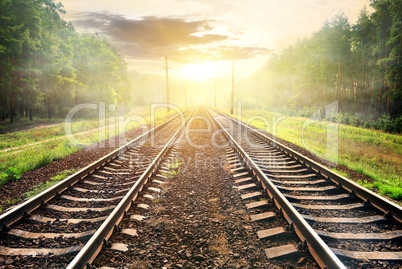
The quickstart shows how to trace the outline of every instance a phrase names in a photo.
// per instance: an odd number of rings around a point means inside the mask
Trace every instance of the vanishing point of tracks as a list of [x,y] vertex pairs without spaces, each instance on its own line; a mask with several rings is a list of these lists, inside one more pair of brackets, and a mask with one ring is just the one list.
[[[268,259],[294,260],[297,268],[297,260],[312,256],[321,268],[351,268],[400,267],[402,259],[401,229],[402,208],[395,204],[367,190],[287,147],[270,139],[260,131],[217,111],[200,108],[206,116],[206,110],[228,142],[226,146],[227,161],[233,175],[233,184],[238,191],[248,211],[250,220],[257,229],[256,235],[261,241]],[[129,236],[138,236],[133,229],[120,229],[119,224],[124,217],[130,217],[134,221],[140,219],[139,215],[126,216],[130,206],[147,209],[148,205],[135,202],[143,189],[160,194],[160,189],[147,186],[149,180],[161,184],[175,159],[176,145],[186,131],[187,122],[198,109],[185,111],[187,121],[182,121],[182,116],[177,116],[78,172],[51,188],[0,216],[0,268],[92,268],[92,264],[101,249],[105,247],[124,252],[130,247],[124,244],[112,244],[109,239],[113,232],[123,233]],[[146,194],[144,198],[155,199],[152,195]]]

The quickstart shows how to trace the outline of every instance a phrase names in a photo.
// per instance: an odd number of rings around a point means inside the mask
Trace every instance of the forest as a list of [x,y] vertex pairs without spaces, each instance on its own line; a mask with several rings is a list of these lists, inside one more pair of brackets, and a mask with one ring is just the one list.
[[73,26],[62,19],[60,15],[65,13],[62,5],[51,0],[0,0],[0,121],[8,120],[12,123],[17,119],[23,117],[31,119],[35,116],[40,117],[63,117],[74,105],[82,103],[106,101],[110,104],[119,104],[122,108],[131,99],[130,95],[131,83],[128,77],[126,64],[115,48],[108,43],[106,39],[96,34],[82,33],[76,32]]
[[[402,48],[402,0],[371,0],[370,8],[363,8],[354,24],[342,13],[325,22],[321,29],[289,46],[272,54],[264,67],[247,79],[236,83],[236,99],[241,100],[245,108],[257,108],[301,116],[307,116],[333,102],[338,100],[339,110],[338,117],[332,120],[351,125],[380,129],[389,132],[401,132],[402,124],[401,54]],[[65,12],[62,5],[51,0],[0,0],[0,114],[0,121],[8,120],[12,123],[22,117],[31,119],[35,116],[42,118],[63,117],[75,104],[104,101],[119,105],[119,109],[126,110],[132,105],[144,105],[152,101],[162,102],[165,95],[162,77],[153,82],[155,77],[134,72],[128,74],[125,60],[103,36],[89,33],[78,33],[71,24],[61,18]],[[179,101],[184,83],[172,81],[172,100]],[[229,93],[222,91],[220,100],[229,106]]]
[[300,40],[271,57],[263,68],[241,84],[239,94],[245,106],[254,107],[296,115],[309,116],[315,111],[333,102],[338,101],[340,115],[335,120],[342,123],[380,129],[393,132],[401,132],[402,124],[402,88],[401,84],[402,66],[401,62],[402,42],[402,0],[371,0],[371,6],[373,11],[369,13],[366,7],[362,9],[356,23],[353,26],[342,12],[331,20],[325,22],[321,29],[310,36]]

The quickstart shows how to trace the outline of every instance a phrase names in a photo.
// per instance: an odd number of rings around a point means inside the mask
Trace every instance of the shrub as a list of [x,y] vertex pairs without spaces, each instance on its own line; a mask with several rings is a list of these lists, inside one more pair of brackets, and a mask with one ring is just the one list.
[[347,113],[345,113],[339,112],[336,118],[336,122],[339,123],[345,124],[349,124],[349,117]]
[[386,132],[390,132],[393,128],[393,124],[390,116],[385,114],[384,114],[378,119],[377,124],[377,129],[378,129],[382,130]]
[[387,196],[393,199],[398,200],[402,200],[402,190],[401,188],[397,188],[394,186],[389,185],[381,182],[374,182],[374,187],[376,187],[381,195]]
[[21,177],[21,171],[19,168],[15,167],[10,167],[3,171],[3,172],[0,178],[0,181],[4,184],[10,182],[18,182],[18,181]]
[[394,131],[397,133],[401,133],[402,131],[402,116],[397,118],[396,118],[394,122]]
[[399,117],[394,120],[392,120],[390,115],[384,113],[376,122],[372,114],[367,118],[364,117],[364,115],[356,113],[352,115],[346,112],[345,113],[339,112],[336,118],[331,120],[331,121],[339,123],[353,126],[358,127],[362,127],[371,129],[375,129],[390,133],[401,133],[402,129],[402,117]]
[[53,156],[49,153],[45,153],[39,161],[38,159],[38,161],[35,165],[33,169],[36,169],[46,165],[52,162],[53,160]]
[[361,126],[363,121],[361,119],[358,113],[353,114],[355,115],[351,115],[349,116],[350,120],[349,120],[351,125],[357,127]]

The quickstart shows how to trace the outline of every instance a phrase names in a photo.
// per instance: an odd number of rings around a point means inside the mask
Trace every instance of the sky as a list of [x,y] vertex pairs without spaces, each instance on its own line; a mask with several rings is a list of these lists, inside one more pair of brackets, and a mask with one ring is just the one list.
[[342,12],[354,23],[364,5],[369,6],[370,0],[220,0],[78,0],[61,0],[67,13],[63,16],[67,21],[71,21],[76,29],[81,32],[96,32],[102,34],[115,46],[127,61],[129,70],[134,70],[140,73],[165,74],[165,56],[167,56],[170,76],[199,80],[203,80],[215,77],[231,77],[232,61],[235,61],[236,77],[245,78],[263,66],[272,53],[278,53],[287,46],[320,29],[325,21]]

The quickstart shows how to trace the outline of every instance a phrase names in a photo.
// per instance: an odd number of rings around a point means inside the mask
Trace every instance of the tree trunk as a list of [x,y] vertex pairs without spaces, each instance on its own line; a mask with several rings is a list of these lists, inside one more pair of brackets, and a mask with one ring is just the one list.
[[8,102],[7,98],[4,97],[3,102],[4,106],[3,115],[2,117],[4,121],[5,120],[8,118],[7,114],[8,108],[7,104],[8,104],[7,100]]
[[18,108],[20,116],[21,117],[25,116],[24,115],[24,94],[22,94],[21,97]]
[[340,106],[341,104],[341,72],[341,48],[339,44],[338,59],[338,69],[337,86],[337,99],[339,103]]
[[[400,115],[400,99],[398,96],[392,103],[394,104],[392,111],[391,119],[394,120]],[[396,75],[396,77],[394,87],[394,91],[397,92],[399,88],[400,90],[400,85],[401,73],[398,71]],[[399,49],[398,58],[398,62],[397,60],[398,66],[400,66],[401,50],[402,49]],[[401,48],[402,44],[402,37],[401,35],[399,45]]]
[[366,92],[365,75],[365,58],[363,54],[362,61],[362,69],[361,86],[361,93],[360,98],[362,99],[358,101],[360,101],[361,107],[359,110],[359,113],[360,111],[363,115],[365,113],[365,109],[366,103],[365,105],[366,99]]
[[47,110],[48,117],[50,120],[52,116],[51,111],[51,99],[49,95],[48,100],[47,104],[48,102]]
[[14,108],[15,104],[13,95],[11,96],[10,105],[10,124],[13,124],[14,122]]
[[[382,81],[381,74],[382,68],[380,65],[380,73],[378,79],[379,81],[378,86],[379,84],[378,91],[377,101],[376,108],[376,119],[377,121],[380,116],[381,100],[382,91],[382,88],[381,83],[382,85]],[[380,45],[379,60],[381,60],[381,54],[382,44],[382,40],[380,37]]]
[[28,100],[27,99],[29,98],[26,98],[25,103],[25,117],[28,118]]
[[370,80],[368,77],[368,74],[366,74],[366,83],[367,87],[366,96],[366,111],[367,115],[373,115],[373,111],[370,110],[370,106],[372,102],[371,103],[372,94],[372,90],[370,86],[371,85]]
[[[389,89],[388,84],[386,76],[387,70],[387,63],[385,63],[384,66],[384,93],[388,93],[386,92],[390,90]],[[389,110],[389,93],[387,99],[388,100],[383,100],[382,109],[383,111],[381,112],[385,112],[385,110],[388,114]],[[387,45],[385,45],[385,53],[384,57],[386,58],[390,56],[389,55]],[[387,37],[386,35],[385,40],[388,40],[388,36]]]
[[32,115],[31,106],[31,97],[29,94],[26,99],[26,115],[27,119],[29,117],[30,120],[32,120],[32,116],[31,113]]

